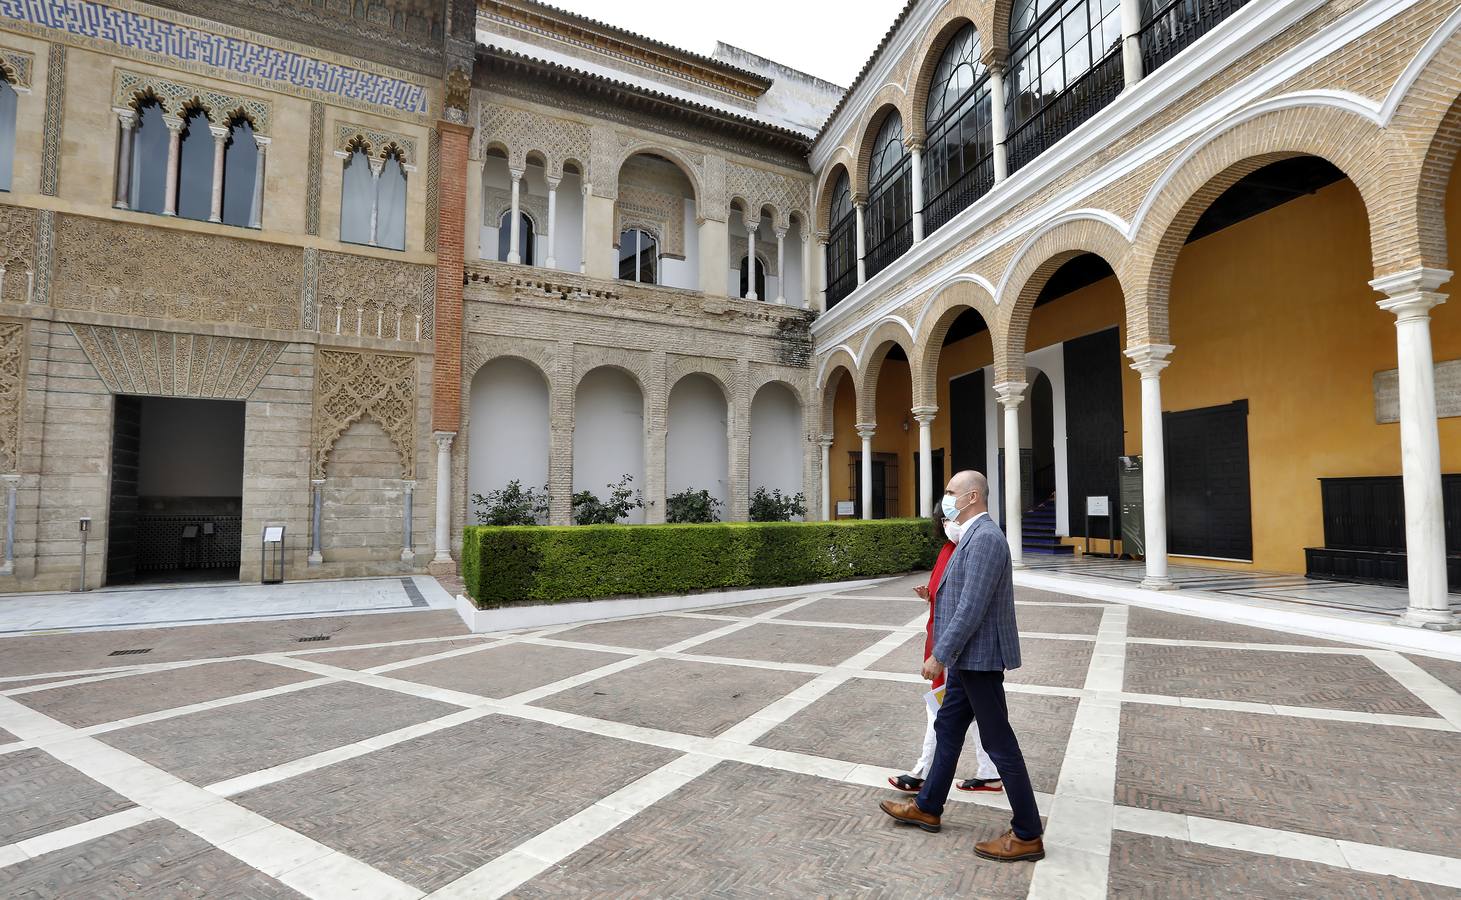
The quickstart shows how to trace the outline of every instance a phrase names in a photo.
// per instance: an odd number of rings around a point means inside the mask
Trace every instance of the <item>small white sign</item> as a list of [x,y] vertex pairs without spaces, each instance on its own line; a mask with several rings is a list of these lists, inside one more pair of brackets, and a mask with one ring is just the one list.
[[284,526],[265,526],[263,540],[266,543],[278,543],[283,541]]
[[854,514],[855,509],[855,505],[854,501],[838,501],[836,511],[838,516],[850,516]]
[[1086,499],[1086,512],[1088,516],[1109,516],[1109,497],[1105,496],[1088,496]]

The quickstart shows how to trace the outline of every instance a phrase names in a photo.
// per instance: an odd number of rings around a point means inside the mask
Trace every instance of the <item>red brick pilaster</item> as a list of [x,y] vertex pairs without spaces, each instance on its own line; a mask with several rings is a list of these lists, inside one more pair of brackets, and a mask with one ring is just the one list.
[[437,127],[440,134],[440,167],[439,176],[433,384],[432,389],[432,430],[436,432],[458,432],[460,412],[463,304],[464,244],[468,150],[472,127],[440,120]]

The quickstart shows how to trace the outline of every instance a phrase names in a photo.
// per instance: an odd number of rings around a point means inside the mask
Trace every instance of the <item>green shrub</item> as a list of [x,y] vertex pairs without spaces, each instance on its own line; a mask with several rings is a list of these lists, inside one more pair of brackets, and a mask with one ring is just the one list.
[[643,508],[644,504],[641,493],[630,488],[633,476],[626,474],[615,484],[606,485],[610,491],[609,501],[601,501],[592,491],[584,490],[572,494],[572,510],[575,523],[581,526],[604,524],[614,524],[619,520],[627,517],[633,509]]
[[762,486],[756,489],[751,498],[749,512],[749,517],[752,522],[781,522],[790,521],[797,516],[805,516],[805,494],[783,495],[780,489],[769,492]]
[[724,502],[711,496],[708,490],[696,491],[687,489],[666,498],[666,521],[671,524],[708,524],[720,521],[718,511]]
[[513,479],[502,490],[492,491],[485,495],[473,494],[471,498],[478,524],[501,526],[539,524],[548,512],[548,486],[544,484],[541,493],[531,487],[524,489],[519,480]]
[[680,525],[541,527],[468,526],[463,541],[462,572],[469,594],[483,607],[606,597],[669,594],[728,588],[784,586],[895,574],[930,567],[939,549],[925,520],[851,521]]

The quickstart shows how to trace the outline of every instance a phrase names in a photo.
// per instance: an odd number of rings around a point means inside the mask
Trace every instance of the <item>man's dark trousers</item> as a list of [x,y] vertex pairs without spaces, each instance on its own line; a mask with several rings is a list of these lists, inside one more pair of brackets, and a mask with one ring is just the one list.
[[1037,804],[1018,741],[1009,724],[1003,684],[1004,672],[949,669],[946,673],[945,694],[934,724],[937,745],[931,769],[915,802],[923,812],[941,816],[955,776],[955,771],[971,721],[978,721],[980,742],[997,768],[1013,813],[1011,824],[1017,838],[1028,840],[1041,836],[1042,830]]

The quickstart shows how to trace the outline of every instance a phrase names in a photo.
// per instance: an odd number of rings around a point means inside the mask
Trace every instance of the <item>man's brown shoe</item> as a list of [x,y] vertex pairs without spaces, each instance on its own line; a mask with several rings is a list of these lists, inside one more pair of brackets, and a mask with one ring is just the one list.
[[891,817],[900,823],[915,825],[927,832],[939,832],[941,828],[941,820],[939,816],[929,814],[921,810],[913,800],[903,801],[884,800],[880,802],[880,808]]
[[986,859],[1007,862],[1041,859],[1045,856],[1042,839],[1038,837],[1031,840],[1021,840],[1010,830],[997,838],[977,843],[974,848],[977,855]]

